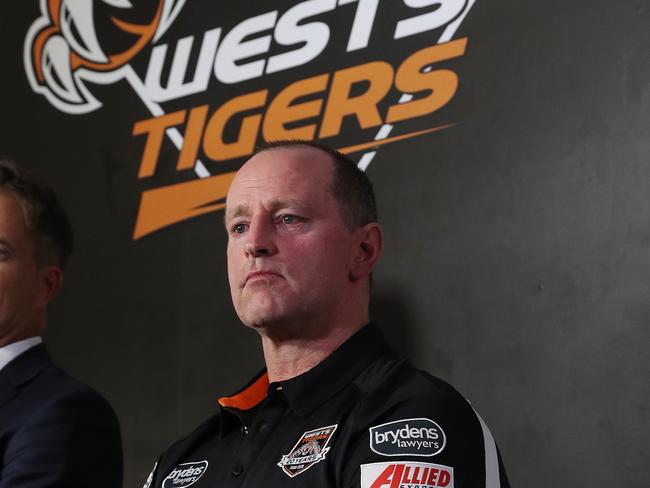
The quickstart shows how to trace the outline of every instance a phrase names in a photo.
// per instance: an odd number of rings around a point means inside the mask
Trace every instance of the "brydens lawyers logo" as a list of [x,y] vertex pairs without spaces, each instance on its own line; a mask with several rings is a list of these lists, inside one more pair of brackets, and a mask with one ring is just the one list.
[[454,488],[453,468],[442,465],[418,462],[383,462],[361,465],[361,488]]
[[[128,122],[142,149],[137,175],[146,188],[142,193],[133,231],[134,240],[182,221],[223,208],[225,196],[235,172],[224,170],[221,162],[240,162],[251,154],[257,143],[281,139],[321,140],[348,154],[360,154],[357,165],[365,171],[382,145],[447,129],[455,125],[447,112],[437,115],[454,97],[459,87],[459,76],[449,64],[465,54],[468,38],[453,38],[476,0],[302,0],[272,11],[274,2],[254,2],[260,10],[243,19],[227,19],[231,29],[215,26],[189,26],[190,35],[172,37],[170,27],[189,8],[203,9],[195,22],[209,22],[213,18],[202,11],[221,12],[221,7],[177,0],[153,0],[147,3],[130,0],[40,0],[40,16],[32,23],[24,42],[24,66],[31,88],[59,110],[68,114],[84,114],[99,109],[103,104],[92,92],[94,86],[127,82],[152,117]],[[173,182],[159,186],[159,165],[173,163],[163,146],[167,138],[178,151]],[[403,121],[420,120],[405,131]]]
[[204,460],[202,461],[185,463],[177,465],[174,468],[164,480],[162,484],[162,488],[185,488],[191,486],[203,476],[207,470],[208,466],[208,462]]
[[283,455],[281,460],[277,465],[290,477],[294,477],[302,473],[317,463],[323,460],[330,449],[328,445],[334,432],[338,424],[320,428],[305,432],[291,450],[289,454]]
[[378,454],[386,456],[399,456],[403,455],[420,456],[433,456],[439,453],[444,449],[446,442],[445,433],[437,423],[427,418],[403,419],[375,426],[370,428],[370,448]]

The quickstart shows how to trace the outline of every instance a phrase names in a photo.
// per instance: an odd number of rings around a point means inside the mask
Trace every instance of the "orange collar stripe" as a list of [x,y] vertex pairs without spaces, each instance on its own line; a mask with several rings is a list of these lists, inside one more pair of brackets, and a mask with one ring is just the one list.
[[241,410],[247,410],[252,408],[261,402],[266,396],[269,384],[268,373],[263,373],[254,383],[244,390],[232,396],[219,398],[218,402],[221,406],[235,408]]

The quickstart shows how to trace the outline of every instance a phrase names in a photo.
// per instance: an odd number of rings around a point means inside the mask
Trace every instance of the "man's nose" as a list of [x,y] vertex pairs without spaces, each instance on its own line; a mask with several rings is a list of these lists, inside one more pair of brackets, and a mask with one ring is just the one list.
[[252,220],[246,237],[245,250],[246,255],[252,257],[267,257],[277,253],[277,247],[275,243],[274,228],[273,223],[264,217]]

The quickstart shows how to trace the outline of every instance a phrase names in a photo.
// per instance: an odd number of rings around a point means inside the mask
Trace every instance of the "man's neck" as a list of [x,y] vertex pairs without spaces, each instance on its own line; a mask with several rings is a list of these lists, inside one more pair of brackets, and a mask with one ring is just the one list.
[[29,338],[43,336],[45,328],[45,317],[44,313],[40,319],[26,323],[14,324],[4,335],[0,333],[0,348],[10,344],[22,341]]
[[330,328],[327,333],[311,337],[301,333],[298,337],[277,339],[267,334],[262,334],[262,343],[266,365],[270,382],[283,381],[300,375],[313,368],[324,360],[350,337],[366,324],[369,319],[365,318],[349,325]]

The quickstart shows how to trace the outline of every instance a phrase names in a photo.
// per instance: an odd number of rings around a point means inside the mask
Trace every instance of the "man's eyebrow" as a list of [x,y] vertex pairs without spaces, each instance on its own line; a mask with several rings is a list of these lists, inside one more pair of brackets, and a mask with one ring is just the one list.
[[240,216],[248,214],[250,212],[248,204],[241,204],[237,205],[231,209],[231,207],[226,206],[224,214],[224,222],[227,226],[228,221]]
[[273,201],[270,206],[270,209],[274,212],[281,209],[288,208],[293,208],[299,210],[305,210],[309,207],[304,202],[294,199],[279,199]]
[[[310,207],[304,203],[295,199],[276,199],[267,204],[267,206],[270,212],[275,212],[284,208],[294,208],[300,211],[305,211]],[[224,220],[227,224],[228,221],[241,216],[249,215],[251,212],[250,208],[248,204],[235,205],[232,209],[227,206],[224,213]]]

